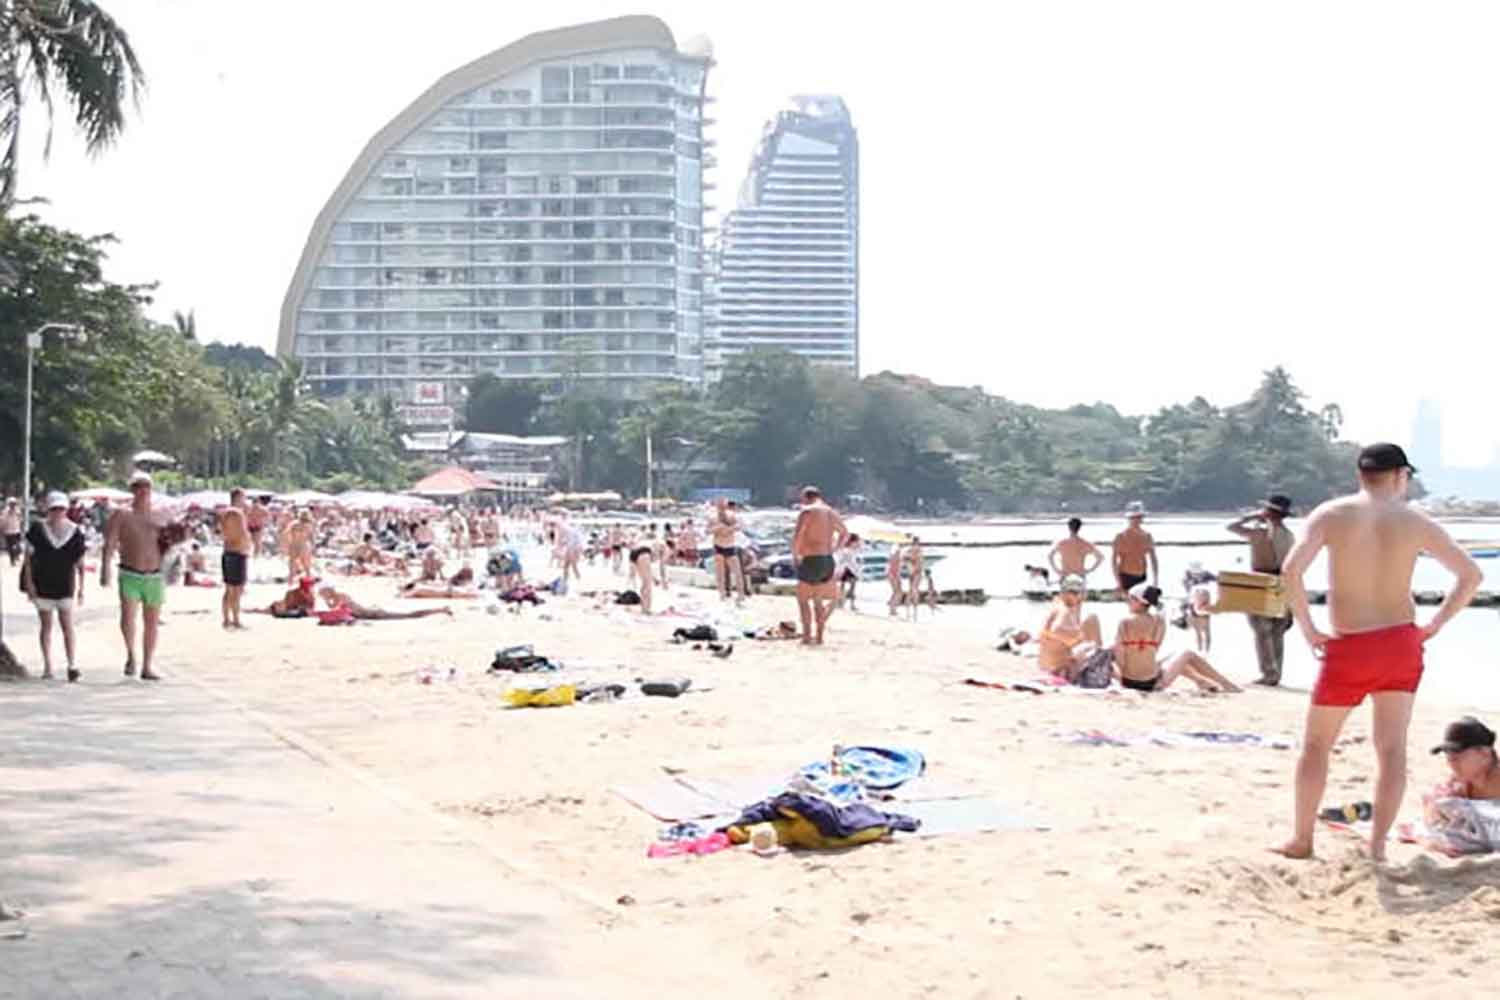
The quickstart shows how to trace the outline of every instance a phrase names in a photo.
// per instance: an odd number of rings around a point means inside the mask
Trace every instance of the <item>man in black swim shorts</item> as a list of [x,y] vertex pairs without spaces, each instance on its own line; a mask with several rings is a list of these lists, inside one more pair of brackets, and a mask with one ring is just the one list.
[[792,554],[796,563],[798,580],[797,596],[802,625],[802,642],[808,645],[822,645],[827,621],[837,603],[839,584],[834,580],[836,564],[833,553],[843,544],[849,533],[840,516],[825,503],[817,487],[809,486],[802,491],[803,506],[797,522],[792,544]]

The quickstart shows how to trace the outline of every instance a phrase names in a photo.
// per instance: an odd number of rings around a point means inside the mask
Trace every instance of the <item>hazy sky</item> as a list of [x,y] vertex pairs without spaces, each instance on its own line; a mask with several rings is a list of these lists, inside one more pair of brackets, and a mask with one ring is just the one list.
[[712,200],[727,210],[764,119],[792,92],[837,92],[849,102],[862,146],[862,348],[866,372],[892,368],[1048,406],[1103,399],[1135,413],[1199,393],[1222,405],[1245,397],[1266,367],[1285,363],[1315,403],[1341,402],[1352,437],[1406,439],[1419,396],[1444,403],[1449,462],[1483,462],[1500,446],[1500,422],[1493,418],[1500,262],[1499,5],[1483,0],[1434,4],[1369,0],[951,3],[716,2],[507,4],[486,0],[266,0],[251,7],[225,0],[104,0],[131,33],[151,80],[141,113],[118,148],[91,162],[63,126],[47,166],[34,120],[22,192],[52,198],[51,220],[121,237],[111,272],[118,280],[160,280],[157,314],[194,308],[204,337],[273,347],[281,299],[313,219],[366,140],[444,72],[535,30],[626,13],[656,13],[682,41],[701,32],[713,40],[719,166]]

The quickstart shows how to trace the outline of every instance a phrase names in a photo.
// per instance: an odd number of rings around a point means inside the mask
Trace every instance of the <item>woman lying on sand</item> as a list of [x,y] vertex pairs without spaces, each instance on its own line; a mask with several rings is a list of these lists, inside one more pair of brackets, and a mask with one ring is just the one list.
[[1164,691],[1178,678],[1184,676],[1193,681],[1201,690],[1236,693],[1242,690],[1217,671],[1199,653],[1186,651],[1168,659],[1158,654],[1166,632],[1166,621],[1159,613],[1161,592],[1159,588],[1142,583],[1134,586],[1128,591],[1130,614],[1118,627],[1114,648],[1114,661],[1117,674],[1124,688],[1143,692]]
[[283,597],[272,602],[267,609],[244,609],[245,614],[267,614],[277,618],[304,618],[317,608],[313,590],[313,578],[305,577],[300,580],[298,585],[286,591]]
[[1453,778],[1438,790],[1447,796],[1468,799],[1487,799],[1500,800],[1500,758],[1495,749],[1496,733],[1475,717],[1467,716],[1447,726],[1442,743],[1433,748],[1433,754],[1444,753]]
[[346,594],[326,585],[319,590],[319,595],[330,609],[346,608],[356,620],[377,621],[406,620],[444,614],[452,617],[452,611],[449,607],[423,609],[406,612],[393,612],[361,605]]
[[1059,591],[1037,637],[1039,647],[1038,660],[1040,668],[1073,682],[1084,662],[1102,644],[1099,620],[1095,615],[1084,616],[1082,610],[1087,585],[1081,576],[1069,575],[1062,579]]

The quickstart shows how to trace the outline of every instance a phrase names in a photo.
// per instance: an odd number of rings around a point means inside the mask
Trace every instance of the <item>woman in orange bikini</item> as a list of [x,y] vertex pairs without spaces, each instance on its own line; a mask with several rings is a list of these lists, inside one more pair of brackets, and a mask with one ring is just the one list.
[[1038,661],[1042,669],[1071,681],[1075,679],[1084,662],[1102,643],[1099,621],[1095,615],[1084,616],[1082,610],[1087,585],[1081,576],[1069,575],[1061,579],[1059,592],[1038,635],[1039,648]]
[[1130,614],[1119,624],[1114,647],[1115,668],[1123,687],[1141,692],[1164,691],[1181,676],[1194,682],[1202,690],[1236,694],[1242,690],[1217,671],[1198,652],[1186,651],[1170,658],[1160,657],[1159,650],[1166,633],[1166,620],[1158,614],[1161,592],[1157,587],[1139,582],[1128,591]]

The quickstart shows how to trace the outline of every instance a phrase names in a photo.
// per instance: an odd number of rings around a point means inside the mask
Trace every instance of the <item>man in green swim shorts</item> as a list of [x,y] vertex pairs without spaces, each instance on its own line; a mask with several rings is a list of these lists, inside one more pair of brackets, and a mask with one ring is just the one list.
[[121,605],[120,627],[128,655],[123,672],[127,678],[136,676],[135,639],[137,614],[144,616],[144,626],[140,679],[151,681],[161,679],[152,667],[157,640],[161,609],[165,599],[165,586],[162,574],[161,526],[153,522],[151,508],[152,482],[148,473],[136,472],[130,480],[132,503],[130,509],[114,512],[107,523],[100,574],[101,586],[108,587],[116,550],[120,553],[119,590]]

